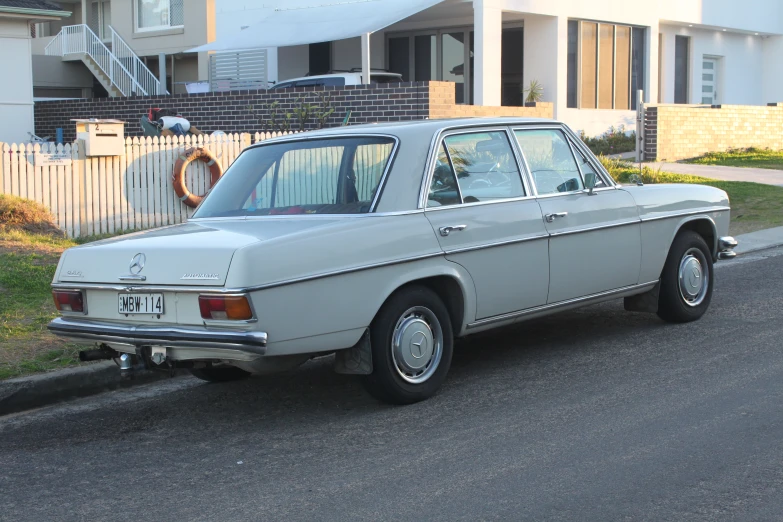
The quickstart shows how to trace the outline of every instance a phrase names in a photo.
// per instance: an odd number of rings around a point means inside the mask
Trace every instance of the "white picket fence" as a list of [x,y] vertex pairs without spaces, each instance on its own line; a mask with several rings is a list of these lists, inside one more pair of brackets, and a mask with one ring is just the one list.
[[[184,222],[194,211],[180,202],[173,189],[172,178],[174,165],[179,156],[190,146],[205,147],[217,157],[223,168],[227,169],[243,149],[252,143],[279,136],[279,133],[239,133],[216,136],[204,136],[127,138],[123,156],[80,158],[77,144],[0,144],[0,194],[9,194],[36,201],[49,208],[57,225],[71,237],[111,234],[125,230],[139,230]],[[210,176],[205,162],[196,161],[190,164],[186,172],[186,185],[193,194],[204,194],[209,187]]]

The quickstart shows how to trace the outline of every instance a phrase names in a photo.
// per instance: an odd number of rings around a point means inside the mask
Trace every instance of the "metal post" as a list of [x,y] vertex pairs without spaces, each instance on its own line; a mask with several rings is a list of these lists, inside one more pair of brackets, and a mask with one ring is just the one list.
[[362,84],[370,84],[371,73],[370,38],[371,33],[365,33],[361,35],[362,67]]
[[644,105],[643,90],[637,90],[637,105],[636,132],[637,136],[636,153],[636,161],[641,164],[644,159]]
[[159,61],[159,82],[160,82],[157,94],[161,94],[165,91],[166,79],[166,68],[167,66],[165,53],[160,53],[158,61]]

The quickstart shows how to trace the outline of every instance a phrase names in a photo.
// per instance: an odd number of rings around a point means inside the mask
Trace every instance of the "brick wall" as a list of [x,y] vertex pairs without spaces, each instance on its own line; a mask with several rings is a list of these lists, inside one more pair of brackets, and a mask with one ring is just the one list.
[[429,114],[432,119],[469,117],[500,117],[504,116],[517,117],[528,117],[553,118],[554,110],[552,103],[540,102],[524,107],[490,106],[457,105],[455,86],[452,82],[434,82],[429,82]]
[[672,161],[700,156],[708,152],[723,151],[733,148],[769,148],[777,150],[783,149],[783,103],[773,103],[766,106],[744,106],[724,105],[720,106],[668,105],[649,106],[645,110],[645,158]]
[[[502,107],[457,105],[455,101],[455,84],[451,82],[413,82],[407,83],[374,86],[312,87],[269,91],[261,90],[145,97],[104,98],[37,102],[35,106],[35,126],[37,135],[54,137],[58,127],[63,129],[65,143],[75,140],[75,125],[70,119],[95,118],[118,119],[126,121],[126,136],[142,136],[139,120],[152,107],[176,109],[194,125],[204,132],[210,133],[218,130],[226,132],[263,132],[275,130],[270,123],[271,104],[278,102],[278,113],[289,112],[302,104],[320,104],[320,96],[330,96],[335,111],[328,121],[326,126],[336,126],[341,124],[348,110],[352,111],[350,122],[354,124],[393,121],[466,117],[494,117],[501,116],[553,118],[553,103],[539,103],[525,107]],[[316,120],[311,116],[307,129],[316,128]],[[298,122],[294,121],[291,130],[299,130]]]
[[[75,124],[69,120],[79,118],[111,118],[126,121],[126,136],[142,136],[139,120],[151,107],[175,108],[195,126],[207,133],[219,130],[226,132],[261,132],[273,130],[269,121],[271,103],[278,102],[280,113],[288,112],[300,105],[300,100],[305,104],[319,104],[319,95],[329,95],[335,111],[328,121],[327,126],[336,126],[342,123],[348,110],[352,111],[350,123],[354,124],[375,122],[426,119],[429,115],[429,88],[426,81],[375,86],[317,87],[309,87],[271,91],[259,90],[165,96],[87,99],[37,102],[35,106],[35,127],[37,135],[54,137],[57,127],[63,128],[65,143],[75,140]],[[316,118],[311,118],[307,128],[316,128]],[[292,130],[298,130],[298,123],[294,121]]]

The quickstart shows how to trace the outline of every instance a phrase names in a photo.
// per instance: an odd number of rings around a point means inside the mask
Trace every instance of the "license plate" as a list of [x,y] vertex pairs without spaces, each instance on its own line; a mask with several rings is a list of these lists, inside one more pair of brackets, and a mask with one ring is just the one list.
[[140,294],[131,293],[127,294],[118,294],[118,310],[120,314],[162,314],[164,311],[164,303],[163,294],[158,293],[146,294]]

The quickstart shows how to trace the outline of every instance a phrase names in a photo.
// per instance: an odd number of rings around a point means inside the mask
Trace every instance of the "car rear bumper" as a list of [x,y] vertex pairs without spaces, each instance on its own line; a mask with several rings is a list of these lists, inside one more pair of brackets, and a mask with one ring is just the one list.
[[76,318],[60,317],[49,323],[48,329],[57,336],[80,341],[89,341],[110,344],[114,343],[139,346],[185,347],[233,350],[260,355],[266,354],[267,336],[265,332],[252,331],[210,330],[205,328],[140,325],[128,325],[91,321]]

